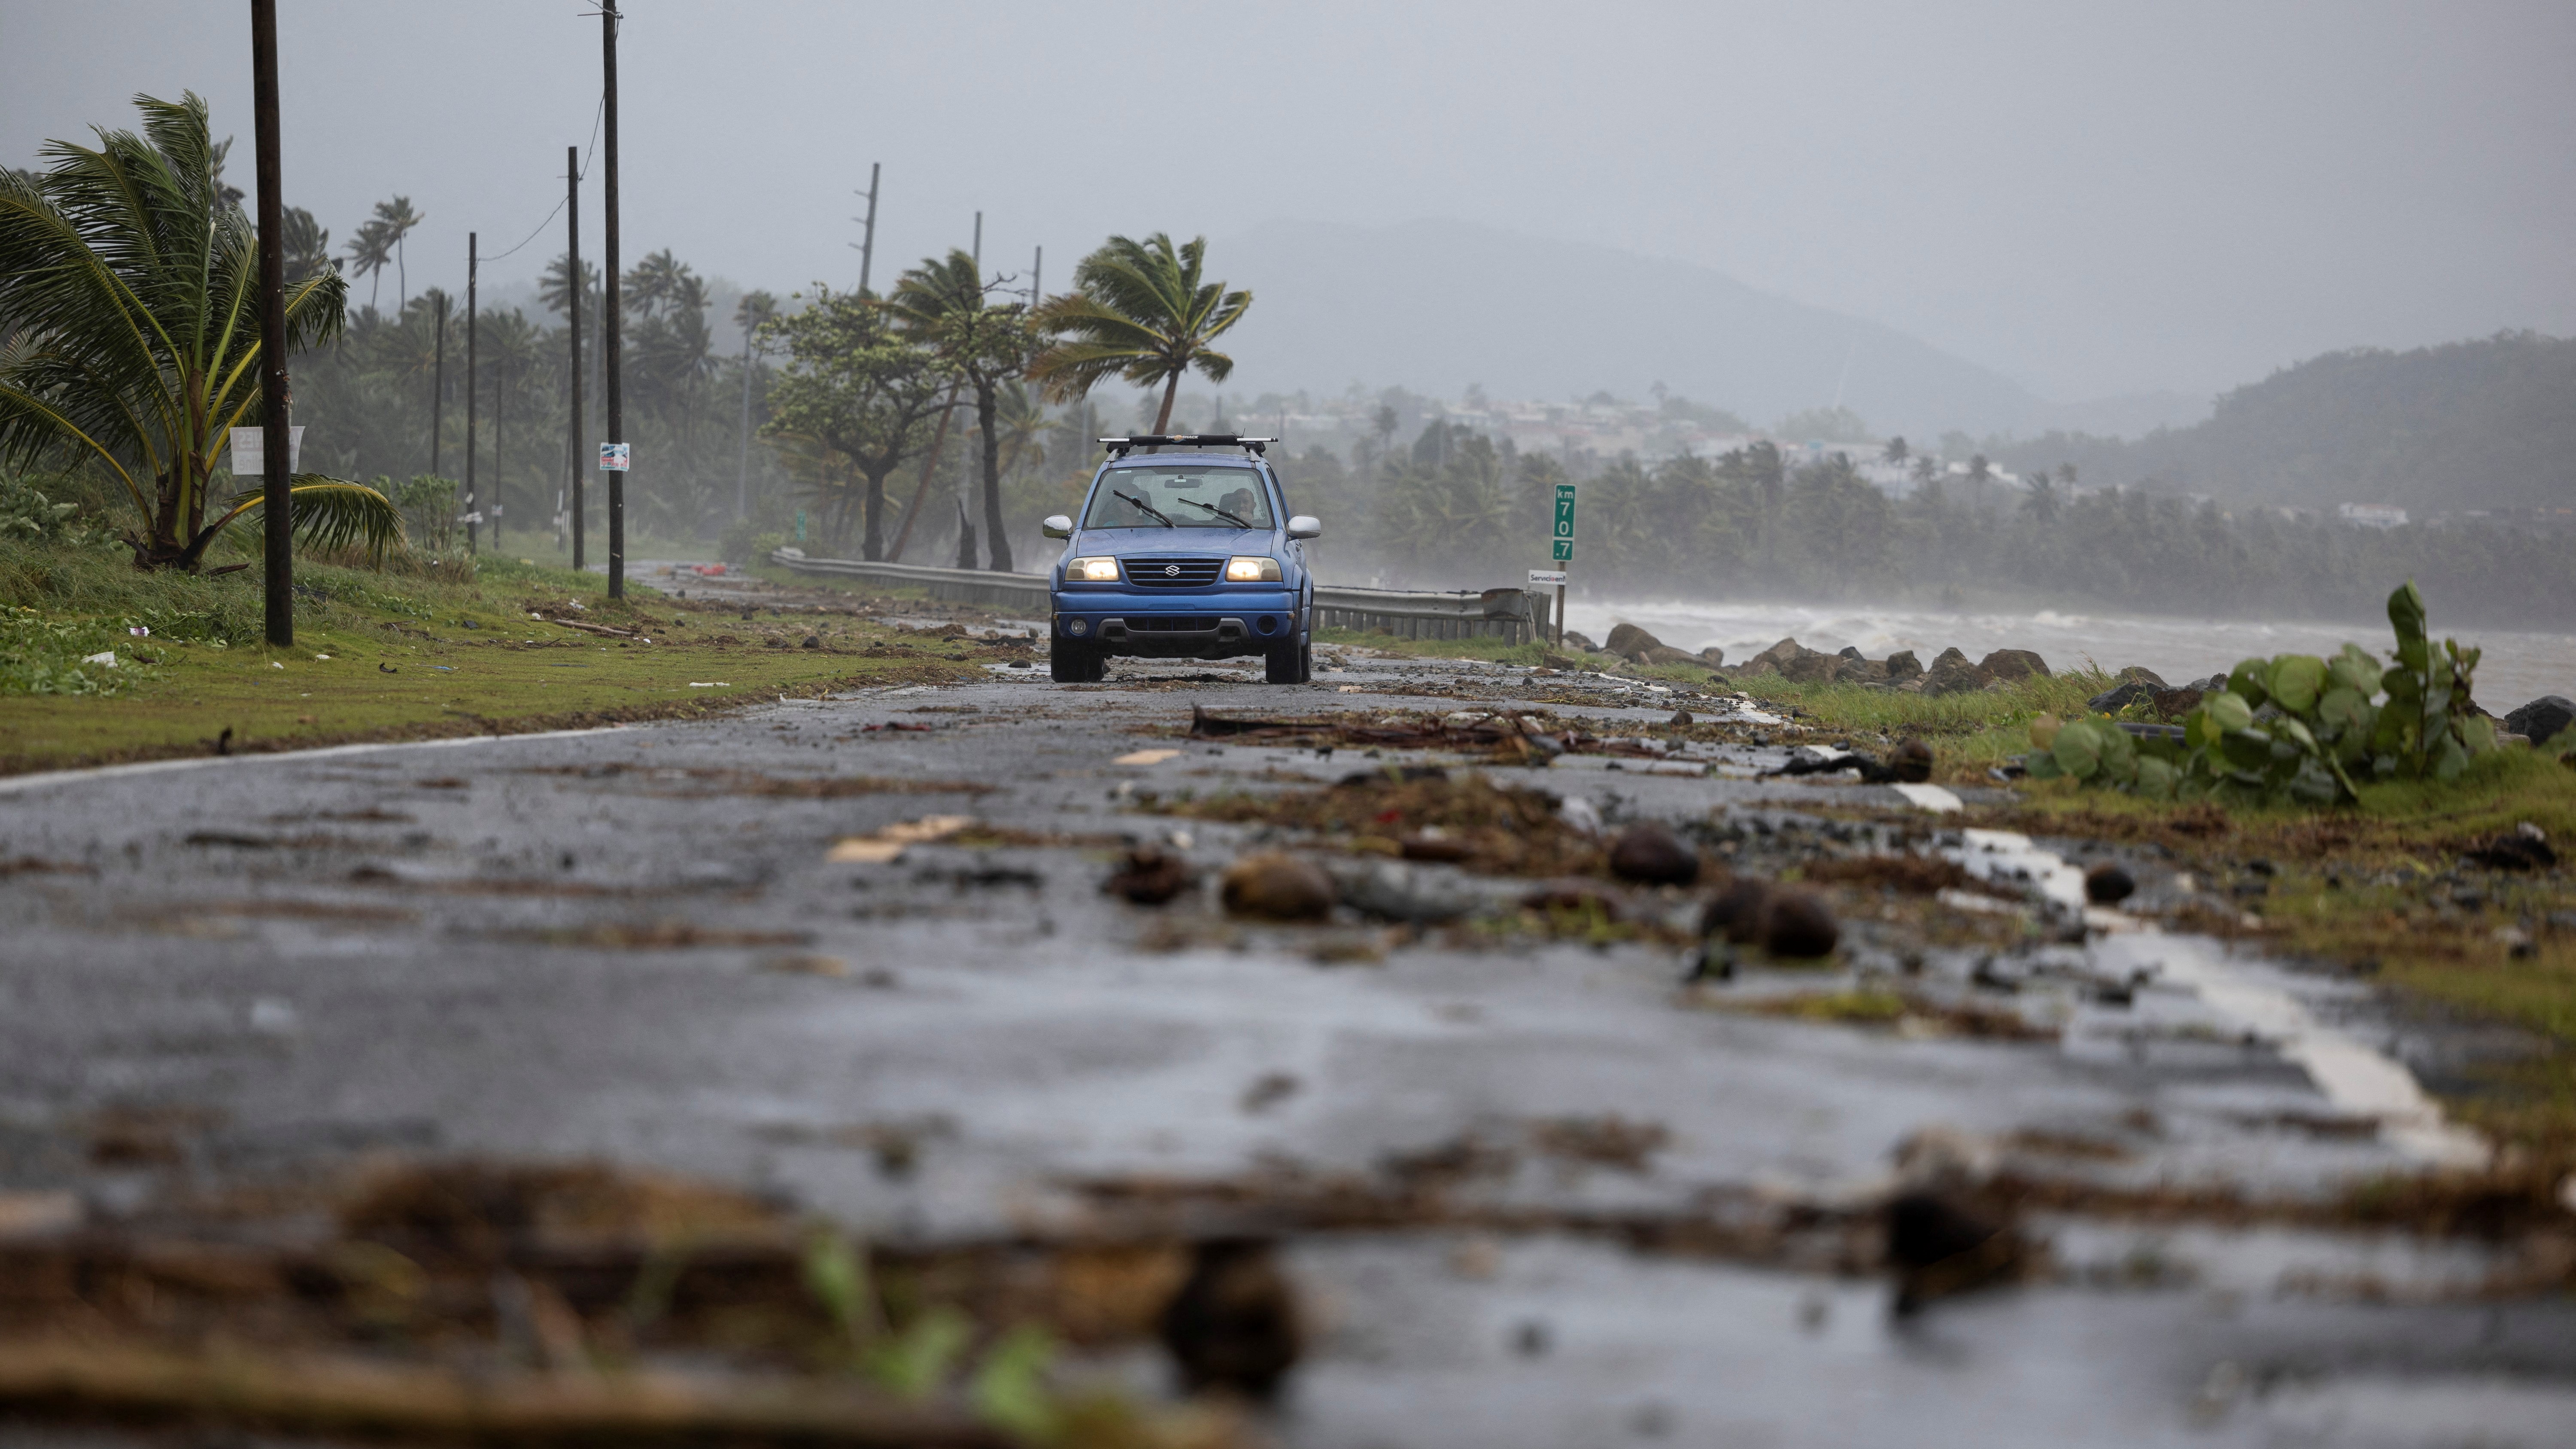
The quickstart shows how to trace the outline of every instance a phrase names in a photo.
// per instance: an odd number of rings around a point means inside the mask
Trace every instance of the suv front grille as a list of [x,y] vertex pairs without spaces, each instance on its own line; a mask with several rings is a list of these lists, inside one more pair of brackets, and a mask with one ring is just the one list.
[[1224,566],[1224,560],[1217,558],[1178,558],[1159,556],[1122,558],[1123,571],[1130,586],[1144,588],[1182,588],[1203,587],[1217,582]]

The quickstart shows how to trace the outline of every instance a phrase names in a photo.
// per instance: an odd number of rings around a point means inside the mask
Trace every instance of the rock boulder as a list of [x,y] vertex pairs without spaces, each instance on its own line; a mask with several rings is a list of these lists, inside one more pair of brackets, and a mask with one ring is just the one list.
[[1931,697],[1971,691],[1985,687],[1986,680],[1960,650],[1954,647],[1942,651],[1922,678],[1921,692]]
[[2050,671],[2040,656],[2028,650],[2003,649],[1992,652],[1977,664],[1977,669],[1987,682],[2006,681],[2032,676],[2049,677]]
[[1640,627],[1630,623],[1622,622],[1614,625],[1602,647],[1606,652],[1635,661],[1641,661],[1646,650],[1664,647],[1657,638]]
[[2507,731],[2527,737],[2536,746],[2546,743],[2576,722],[2576,704],[2564,696],[2540,696],[2503,717]]

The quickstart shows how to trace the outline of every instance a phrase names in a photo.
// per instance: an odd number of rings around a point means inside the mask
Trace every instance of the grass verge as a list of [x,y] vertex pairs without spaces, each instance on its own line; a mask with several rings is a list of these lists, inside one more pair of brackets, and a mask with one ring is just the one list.
[[[114,553],[9,545],[0,562],[0,774],[197,754],[568,727],[702,714],[743,701],[874,683],[965,677],[1012,649],[966,645],[853,619],[782,619],[664,598],[641,588],[610,602],[603,577],[488,556],[471,577],[456,569],[404,575],[299,563],[296,646],[277,650],[263,643],[257,570],[211,579],[137,574]],[[617,638],[530,616],[534,609],[633,635]],[[96,652],[114,652],[114,667],[85,662]]]

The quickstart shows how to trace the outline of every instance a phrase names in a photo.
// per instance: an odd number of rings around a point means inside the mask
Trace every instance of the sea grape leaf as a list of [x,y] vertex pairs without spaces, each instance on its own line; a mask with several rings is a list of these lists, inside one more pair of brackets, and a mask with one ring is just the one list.
[[2324,685],[2327,669],[2326,661],[2313,656],[2284,654],[2273,661],[2267,684],[2272,700],[2290,714],[2306,714],[2313,708]]

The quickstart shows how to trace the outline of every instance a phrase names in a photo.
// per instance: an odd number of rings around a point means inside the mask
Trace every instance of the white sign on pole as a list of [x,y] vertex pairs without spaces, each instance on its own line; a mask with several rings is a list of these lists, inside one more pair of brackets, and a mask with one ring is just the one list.
[[1527,579],[1531,585],[1552,585],[1561,586],[1567,583],[1568,573],[1562,570],[1529,570]]
[[599,455],[599,468],[604,471],[630,471],[630,445],[622,443],[601,443]]
[[[264,452],[265,430],[259,426],[237,427],[228,429],[232,471],[237,479],[264,476],[265,470]],[[305,428],[300,425],[290,425],[289,472],[295,472],[300,464],[300,445]]]

